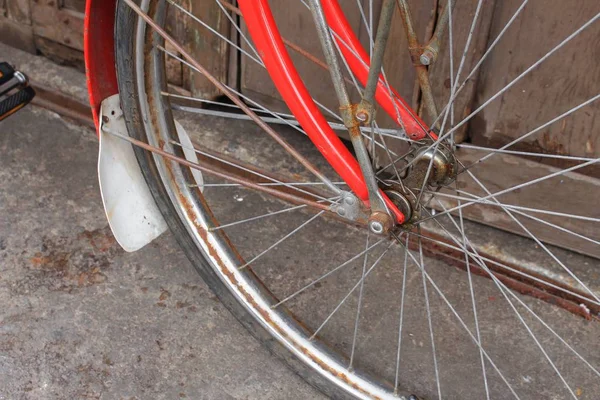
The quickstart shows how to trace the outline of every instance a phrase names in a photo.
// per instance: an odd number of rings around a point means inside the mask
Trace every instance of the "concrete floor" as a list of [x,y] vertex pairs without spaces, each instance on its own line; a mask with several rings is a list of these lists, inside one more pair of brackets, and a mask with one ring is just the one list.
[[3,306],[0,315],[0,399],[314,399],[322,397],[261,347],[235,320],[208,289],[179,250],[171,235],[167,234],[137,253],[127,254],[121,250],[112,237],[103,212],[96,176],[97,141],[92,130],[67,123],[54,114],[39,108],[30,107],[0,124],[0,302]]
[[[0,399],[317,399],[323,397],[274,358],[237,323],[197,275],[168,232],[142,250],[131,255],[122,251],[112,237],[102,209],[96,174],[97,143],[93,130],[76,126],[41,108],[29,107],[0,124],[0,304]],[[477,278],[476,292],[483,343],[523,399],[560,399],[571,398],[489,279]],[[364,239],[347,230],[334,229],[333,222],[318,220],[303,237],[280,246],[287,251],[285,265],[275,252],[266,255],[255,271],[281,296],[321,275],[326,264],[346,259],[364,245]],[[376,368],[386,360],[383,376],[393,375],[395,353],[388,350],[396,340],[401,251],[393,250],[388,261],[376,269],[365,284],[365,303],[358,350],[363,366]],[[437,295],[430,296],[444,398],[475,400],[485,398],[478,365],[479,355],[464,334],[452,335],[462,329]],[[401,383],[428,399],[437,397],[432,376],[427,320],[424,313],[422,277],[415,267],[407,274],[407,307]],[[262,150],[273,156],[269,166],[294,174],[302,174],[276,152],[276,147],[253,127],[181,116],[181,122],[190,132],[201,126],[201,141],[250,162],[255,151]],[[520,297],[574,346],[596,367],[600,366],[600,324],[586,321],[536,300]],[[329,278],[315,293],[294,300],[290,307],[312,327],[318,326],[361,274],[356,264],[344,275]],[[581,363],[530,317],[525,317],[580,399],[600,399],[600,379],[589,371],[578,369]],[[224,222],[281,208],[281,204],[241,189],[212,193]],[[426,268],[472,328],[471,303],[465,273],[428,258]],[[250,252],[262,249],[308,218],[306,213],[287,214],[281,224],[259,224],[226,232]],[[47,71],[38,79],[77,98],[85,97],[82,74],[50,65],[47,60],[14,53],[10,59],[33,71]],[[515,255],[529,263],[541,262],[538,249],[525,239],[497,233],[476,225],[469,227],[476,240],[497,247],[498,252]],[[348,351],[357,301],[353,296],[322,333],[326,339],[340,338],[339,350]],[[560,251],[556,253],[595,289],[599,287],[598,261]],[[494,399],[512,398],[503,383],[490,372],[490,390]],[[298,135],[287,135],[299,148],[308,144]],[[337,243],[337,251],[332,253],[326,244]],[[315,234],[326,237],[328,241],[314,241]],[[244,147],[239,132],[244,132]]]

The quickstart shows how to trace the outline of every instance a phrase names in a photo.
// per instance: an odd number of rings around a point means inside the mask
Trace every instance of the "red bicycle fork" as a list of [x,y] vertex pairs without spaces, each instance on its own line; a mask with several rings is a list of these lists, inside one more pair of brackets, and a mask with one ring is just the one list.
[[[313,100],[298,73],[286,49],[272,14],[267,0],[237,0],[254,43],[271,77],[286,103],[313,143],[334,169],[348,185],[353,193],[368,207],[369,203],[368,192],[359,164],[331,128]],[[100,105],[104,99],[118,92],[114,57],[115,45],[113,36],[116,1],[96,0],[87,0],[84,36],[86,68],[91,105],[97,127]],[[332,30],[342,55],[352,71],[362,84],[366,84],[369,68],[369,57],[351,28],[337,0],[323,0],[323,7],[327,22]],[[387,85],[381,76],[377,88],[375,98],[380,107],[404,128],[408,137],[414,140],[420,140],[427,136],[429,128],[397,93]],[[399,225],[405,222],[405,216],[385,193],[380,194]]]
[[[263,62],[282,97],[312,142],[359,199],[369,206],[369,194],[358,162],[331,128],[306,88],[288,53],[270,9],[268,0],[238,0],[239,6],[248,27],[250,34]],[[362,85],[366,84],[369,71],[369,57],[351,28],[337,0],[324,0],[322,4],[327,22],[333,32],[341,53],[352,71]],[[405,128],[407,136],[414,140],[419,140],[427,137],[428,127],[395,91],[389,88],[381,75],[374,98],[384,111]],[[397,224],[405,223],[405,216],[384,192],[380,192],[384,202],[395,218]]]

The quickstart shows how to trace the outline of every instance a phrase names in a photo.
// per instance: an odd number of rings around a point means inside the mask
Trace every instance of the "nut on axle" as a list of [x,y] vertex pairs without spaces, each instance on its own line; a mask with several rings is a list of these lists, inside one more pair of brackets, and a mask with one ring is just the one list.
[[380,235],[387,234],[392,228],[394,224],[391,216],[384,212],[376,211],[370,215],[369,220],[369,229],[374,233]]

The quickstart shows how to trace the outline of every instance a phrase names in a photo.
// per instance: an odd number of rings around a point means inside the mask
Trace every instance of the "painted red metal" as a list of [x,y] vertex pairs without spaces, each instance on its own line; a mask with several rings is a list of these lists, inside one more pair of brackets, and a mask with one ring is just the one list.
[[[331,128],[313,100],[298,73],[286,49],[271,12],[268,0],[239,0],[238,3],[254,43],[276,87],[284,100],[313,143],[355,194],[368,205],[368,192],[358,163]],[[404,214],[381,192],[387,206],[393,213],[399,224],[404,222]]]
[[84,45],[86,72],[88,92],[95,125],[99,128],[99,114],[101,102],[108,97],[118,93],[117,78],[115,66],[114,28],[115,18],[116,0],[87,0],[84,27]]
[[[270,10],[268,0],[239,0],[239,5],[251,35],[260,55],[281,95],[317,148],[356,195],[368,205],[368,192],[358,163],[331,128],[306,89],[286,49]],[[99,110],[101,102],[106,98],[118,92],[114,50],[114,28],[116,0],[87,0],[84,35],[86,71],[90,101],[96,126],[98,127]],[[328,21],[344,43],[340,43],[340,47],[349,64],[362,83],[366,82],[368,74],[368,57],[346,20],[344,15],[336,0],[330,0],[323,3]],[[415,139],[420,139],[426,136],[425,125],[399,96],[392,97],[381,82],[377,88],[376,99],[389,115],[396,118],[396,107],[408,134]],[[386,204],[395,217],[398,223],[404,223],[404,214],[381,192]]]
[[[337,0],[328,0],[322,2],[325,15],[327,21],[332,30],[337,34],[333,36],[337,42],[341,52],[355,76],[358,78],[362,85],[366,84],[368,77],[370,60],[368,55],[349,24]],[[407,135],[414,140],[419,140],[425,138],[429,128],[393,88],[388,89],[384,82],[383,76],[381,76],[376,92],[375,98],[378,103],[386,112],[390,117],[401,125],[405,127]]]

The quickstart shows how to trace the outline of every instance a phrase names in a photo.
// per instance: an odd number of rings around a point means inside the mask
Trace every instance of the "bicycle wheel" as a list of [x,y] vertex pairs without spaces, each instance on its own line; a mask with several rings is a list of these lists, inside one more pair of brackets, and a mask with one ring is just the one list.
[[[595,178],[575,173],[598,163],[597,157],[546,154],[542,151],[512,151],[508,142],[492,147],[457,142],[453,134],[522,78],[518,75],[471,113],[454,122],[454,96],[474,72],[461,71],[472,37],[469,33],[450,74],[450,92],[437,103],[448,105],[438,111],[427,109],[421,120],[382,78],[391,116],[404,127],[379,128],[380,119],[361,129],[386,196],[402,211],[407,220],[380,235],[353,213],[361,202],[338,174],[342,167],[323,157],[304,133],[311,137],[311,122],[319,129],[344,131],[340,116],[315,98],[313,121],[304,121],[299,108],[288,101],[291,112],[269,110],[260,100],[219,82],[221,90],[246,101],[230,104],[211,100],[220,109],[200,107],[208,101],[172,91],[166,81],[166,60],[175,59],[188,69],[202,70],[203,60],[193,60],[182,45],[177,51],[166,48],[166,14],[176,12],[202,30],[207,25],[177,0],[119,1],[116,19],[116,57],[122,108],[142,171],[167,223],[203,279],[245,327],[307,380],[331,397],[388,398],[597,398],[600,393],[599,284],[596,259],[549,245],[576,238],[592,248],[581,252],[593,254],[598,244],[598,215],[576,212],[591,209],[584,198],[559,191],[553,192],[564,208],[540,209],[528,188],[565,182],[599,189]],[[268,65],[257,20],[246,20],[256,42],[249,37],[234,7],[216,1],[223,18],[228,18],[238,37],[234,41],[212,29],[248,62]],[[569,160],[573,166],[561,168],[528,164],[531,173],[541,170],[540,175],[516,182],[480,166],[514,155]],[[487,228],[466,219],[467,210],[479,206],[491,206],[511,221],[521,237]],[[573,38],[593,34],[599,13],[572,29],[571,39],[559,43],[534,63],[540,64]],[[343,5],[358,8],[362,27],[374,42],[376,17],[366,1]],[[597,94],[540,124],[544,127],[574,113],[594,110]],[[525,8],[525,0],[483,53],[484,59]],[[554,235],[542,241],[529,221],[551,228]],[[343,77],[361,95],[360,70]],[[333,39],[349,45],[354,39],[334,29]],[[453,15],[449,11],[447,40],[453,50]],[[430,136],[412,140],[410,122]],[[180,142],[182,128],[192,137],[193,149]],[[269,19],[271,10],[266,0],[254,3]],[[281,60],[274,66],[292,76],[292,66]],[[456,163],[447,175],[438,160]],[[481,0],[472,16],[474,26],[481,14]],[[200,163],[189,162],[189,150],[196,151]],[[541,130],[538,125],[520,137],[530,137]],[[192,170],[202,170],[202,184],[195,179]],[[418,179],[415,165],[427,166]],[[519,266],[509,255],[519,252]],[[503,251],[489,252],[489,246],[502,247]],[[240,109],[256,120],[247,122]],[[504,196],[517,192],[517,200]],[[307,7],[305,19],[313,20]],[[313,62],[324,64],[309,53]]]

